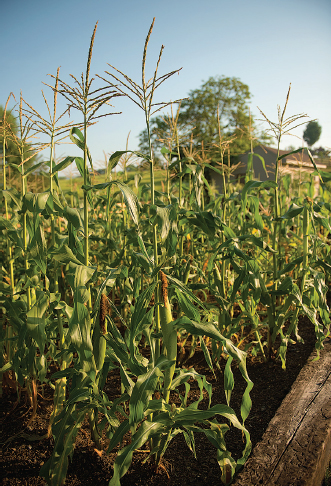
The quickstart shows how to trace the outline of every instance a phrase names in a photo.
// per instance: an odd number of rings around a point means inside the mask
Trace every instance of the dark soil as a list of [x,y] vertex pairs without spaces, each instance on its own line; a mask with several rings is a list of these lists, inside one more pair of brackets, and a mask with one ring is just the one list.
[[[3,485],[9,486],[20,485],[30,486],[45,485],[45,481],[38,476],[40,468],[52,453],[52,439],[41,438],[47,433],[48,419],[52,410],[52,389],[45,386],[39,390],[37,416],[28,428],[27,423],[32,413],[22,394],[20,403],[14,409],[17,396],[13,394],[4,394],[1,400],[0,414],[1,420],[1,442],[4,447],[0,461],[0,477]],[[314,348],[315,341],[314,328],[307,319],[302,319],[299,326],[304,342],[289,346],[287,357],[287,367],[284,371],[279,360],[273,359],[267,364],[251,356],[248,361],[248,373],[254,384],[251,394],[253,404],[251,412],[245,424],[250,433],[253,446],[260,440],[270,421]],[[202,434],[196,435],[196,460],[188,448],[181,433],[171,443],[164,457],[163,465],[156,473],[151,463],[141,463],[148,455],[140,451],[134,454],[132,465],[121,481],[122,485],[166,486],[185,485],[220,485],[220,470],[216,460],[216,453],[214,448]],[[98,454],[91,440],[87,421],[78,434],[74,454],[68,470],[66,486],[107,485],[112,475],[112,466],[116,456],[116,452]],[[213,387],[212,405],[219,403],[226,403],[223,387],[222,371],[216,370],[216,379],[206,365],[201,350],[197,349],[196,354],[184,365],[193,367],[197,372],[204,374]],[[240,405],[245,383],[238,369],[234,369],[235,385],[230,404],[240,416]],[[226,436],[228,446],[235,458],[240,457],[244,446],[241,434],[232,427]],[[119,378],[117,374],[112,374],[104,390],[112,400],[119,391]],[[197,399],[199,388],[192,385],[191,400]],[[207,399],[202,402],[202,406],[207,406]]]

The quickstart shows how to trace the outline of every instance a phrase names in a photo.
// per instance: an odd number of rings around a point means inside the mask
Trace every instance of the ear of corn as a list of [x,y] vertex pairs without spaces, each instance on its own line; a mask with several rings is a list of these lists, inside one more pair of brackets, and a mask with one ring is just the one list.
[[97,372],[101,371],[104,364],[105,357],[106,353],[106,345],[107,343],[105,337],[107,333],[107,322],[106,317],[109,311],[108,299],[107,299],[106,295],[102,294],[100,300],[100,306],[98,315],[100,319],[96,319],[93,332],[93,336],[92,340],[93,346],[93,353],[95,361]]
[[160,320],[164,346],[166,355],[169,361],[174,361],[172,366],[164,372],[164,388],[163,392],[164,400],[169,403],[170,389],[176,366],[177,350],[177,332],[173,325],[173,321],[171,309],[168,296],[168,283],[167,278],[164,272],[160,270],[161,284],[161,295],[162,301],[160,305]]

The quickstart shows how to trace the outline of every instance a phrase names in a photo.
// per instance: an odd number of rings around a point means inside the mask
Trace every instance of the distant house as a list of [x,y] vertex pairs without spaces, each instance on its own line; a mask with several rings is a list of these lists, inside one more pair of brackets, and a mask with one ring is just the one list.
[[95,171],[97,173],[95,174],[102,175],[106,174],[106,169],[98,169]]
[[[275,172],[275,164],[277,157],[277,149],[261,145],[254,148],[253,163],[254,179],[262,181],[270,180],[274,180]],[[280,160],[279,165],[279,176],[290,174],[292,180],[303,178],[304,174],[311,174],[315,169],[306,151],[303,150],[299,152],[288,156]],[[231,175],[231,180],[244,184],[247,170],[248,159],[250,151],[238,157],[239,166],[235,169]],[[212,180],[217,189],[222,193],[222,177],[213,171]],[[325,170],[328,165],[315,162],[318,170]],[[317,192],[319,185],[319,177],[315,175],[315,189]],[[286,155],[289,151],[279,150],[279,156]],[[261,159],[262,157],[265,163],[265,169]]]

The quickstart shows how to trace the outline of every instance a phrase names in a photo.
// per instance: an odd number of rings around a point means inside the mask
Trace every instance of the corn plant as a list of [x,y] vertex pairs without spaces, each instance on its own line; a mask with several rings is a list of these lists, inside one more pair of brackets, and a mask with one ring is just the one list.
[[[245,182],[242,187],[231,182],[231,138],[225,141],[220,130],[218,147],[195,147],[192,138],[188,147],[182,148],[181,136],[186,129],[178,126],[179,110],[164,119],[168,124],[169,134],[161,153],[167,159],[166,188],[155,188],[156,171],[151,136],[151,116],[174,102],[155,102],[156,89],[179,69],[159,76],[162,45],[152,78],[146,81],[147,50],[154,24],[153,20],[144,44],[141,85],[115,67],[98,77],[107,84],[92,91],[91,62],[97,24],[92,34],[86,69],[79,80],[73,76],[74,86],[53,75],[53,113],[44,95],[49,118],[43,117],[21,97],[19,107],[19,135],[8,133],[4,114],[1,127],[3,134],[14,137],[22,155],[18,165],[22,193],[7,187],[6,156],[4,143],[4,162],[3,215],[0,219],[1,243],[6,252],[5,278],[0,287],[0,306],[5,325],[0,334],[2,350],[1,373],[11,372],[13,386],[19,394],[23,386],[28,389],[32,410],[30,424],[36,413],[38,387],[48,384],[54,389],[54,406],[48,429],[54,439],[54,451],[40,472],[50,486],[64,483],[76,436],[87,415],[96,450],[106,449],[104,439],[108,440],[107,452],[120,447],[109,486],[118,486],[131,464],[134,452],[148,442],[149,457],[157,469],[172,439],[180,433],[195,456],[195,435],[202,432],[215,447],[222,483],[228,484],[248,457],[251,447],[249,432],[245,425],[251,406],[250,391],[252,387],[246,368],[247,351],[263,361],[274,358],[276,352],[285,368],[288,343],[300,341],[299,317],[306,314],[314,325],[319,350],[329,330],[329,310],[325,296],[330,284],[330,174],[320,174],[312,157],[311,161],[323,185],[315,195],[313,181],[301,179],[299,187],[281,176],[279,148],[281,137],[299,117],[284,118],[289,96],[277,123],[268,122],[277,139],[278,153],[275,159],[275,179],[264,182],[253,180],[253,142]],[[143,110],[148,136],[148,152],[144,154],[126,149],[114,151],[108,158],[105,182],[94,183],[92,158],[88,148],[88,127],[104,115],[99,112],[112,98],[125,95]],[[31,144],[29,154],[26,149],[29,135],[48,135],[50,188],[38,193],[27,192],[28,177],[37,166],[26,169],[29,158],[43,146]],[[211,372],[225,362],[223,386],[225,403],[211,406],[212,388],[204,375],[186,367],[182,352],[185,345],[190,359],[199,347]],[[81,191],[63,193],[58,183],[58,173],[75,162],[83,180]],[[246,383],[239,417],[231,407],[231,396],[235,385],[232,368],[236,362]],[[56,113],[57,95],[65,97],[71,107],[82,114],[80,122],[63,123]],[[232,425],[243,434],[243,455],[235,462],[228,448],[225,435]],[[67,156],[56,164],[54,148],[69,133],[70,140],[82,150],[82,157]],[[150,167],[148,180],[137,173],[131,178],[125,168],[130,156],[136,156]],[[117,398],[111,401],[103,389],[112,369],[119,372],[122,383]],[[217,171],[222,177],[222,193],[218,195],[207,179],[205,169]],[[192,381],[196,381],[200,391],[199,398],[191,400]],[[130,443],[120,448],[125,434],[132,436]],[[50,376],[50,364],[57,366],[57,371]],[[200,407],[204,397],[208,402],[205,410]],[[114,173],[122,164],[125,174]],[[278,336],[281,344],[275,348]]]

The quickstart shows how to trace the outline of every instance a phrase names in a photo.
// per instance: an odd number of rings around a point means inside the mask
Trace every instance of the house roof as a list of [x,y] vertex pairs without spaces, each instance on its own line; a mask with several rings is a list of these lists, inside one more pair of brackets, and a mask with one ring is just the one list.
[[[282,159],[282,165],[288,165],[294,167],[292,168],[299,167],[308,167],[313,169],[312,163],[306,151],[307,150],[302,149],[301,151],[290,155]],[[278,149],[262,145],[260,145],[261,149],[266,153],[275,154],[277,157]],[[315,162],[317,167],[321,169],[326,168],[325,164]],[[279,156],[285,155],[289,152],[286,150],[279,150]]]
[[[294,160],[298,162],[304,162],[311,163],[310,159],[308,155],[304,149],[300,152],[298,152],[294,154],[289,155],[287,158],[289,160]],[[272,153],[276,155],[277,155],[277,151],[278,152],[276,148],[268,147],[269,146],[260,145],[262,149],[263,150],[267,153]],[[289,152],[286,150],[279,150],[279,154],[280,156],[285,155]]]

